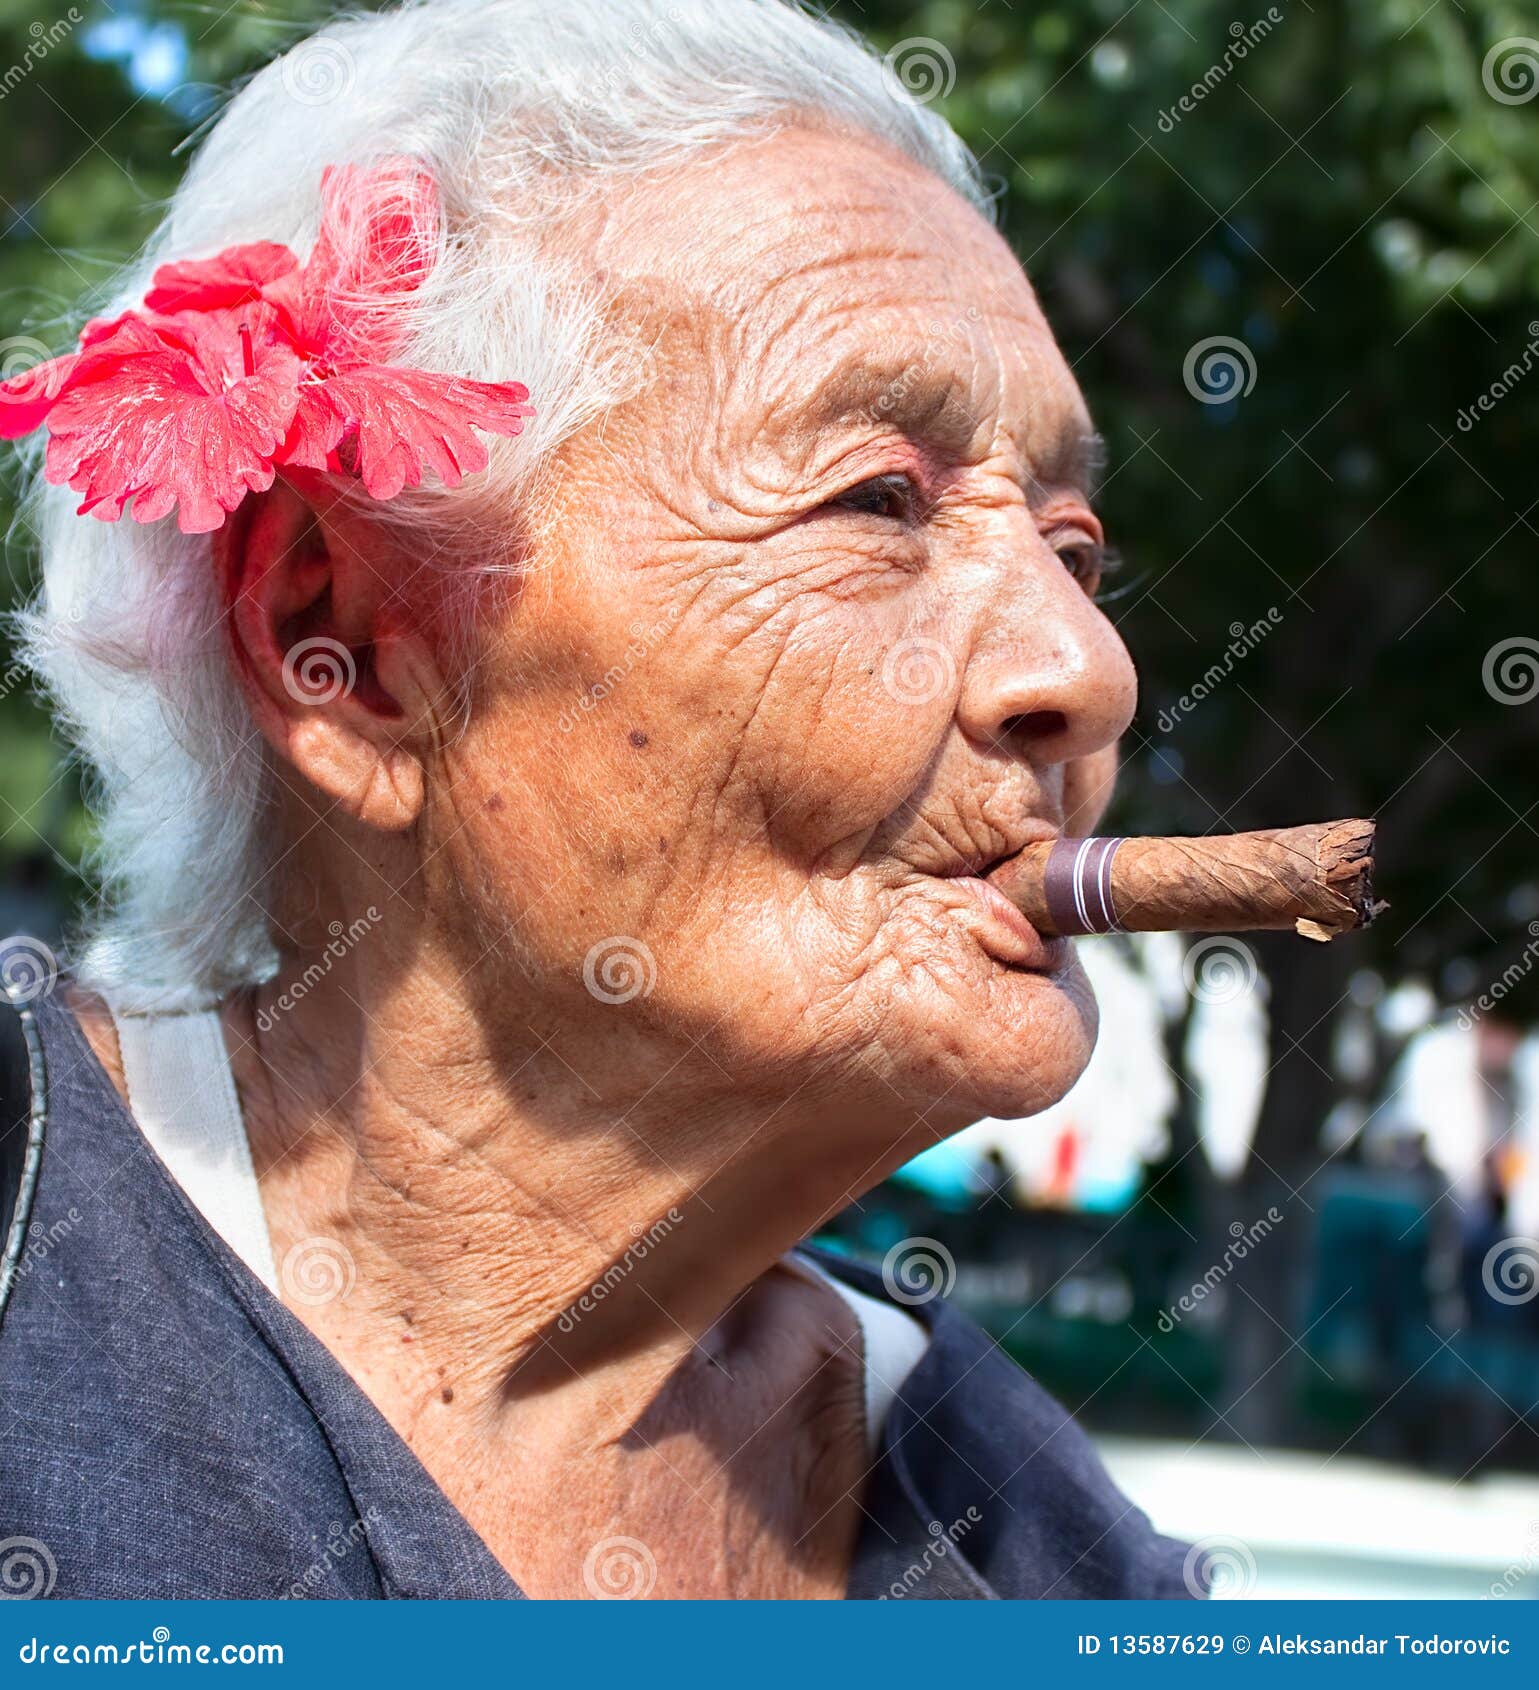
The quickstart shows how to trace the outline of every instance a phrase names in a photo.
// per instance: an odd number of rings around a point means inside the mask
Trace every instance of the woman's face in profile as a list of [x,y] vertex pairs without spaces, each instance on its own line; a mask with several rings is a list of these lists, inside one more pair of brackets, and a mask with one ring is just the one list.
[[1122,642],[1094,604],[1103,536],[1089,499],[1095,447],[1085,406],[1019,265],[975,211],[920,168],[869,142],[793,129],[622,194],[574,238],[646,364],[637,394],[562,450],[527,578],[488,636],[479,704],[467,735],[444,751],[430,781],[428,868],[471,905],[467,947],[513,928],[529,979],[508,987],[551,1009],[556,1044],[580,1027],[583,1049],[703,1050],[733,1087],[815,1087],[856,1110],[925,1117],[937,1134],[982,1113],[1025,1114],[1063,1094],[1094,1043],[1094,1003],[1070,950],[1039,941],[977,877],[1028,841],[1092,823],[1134,704],[1135,680]]

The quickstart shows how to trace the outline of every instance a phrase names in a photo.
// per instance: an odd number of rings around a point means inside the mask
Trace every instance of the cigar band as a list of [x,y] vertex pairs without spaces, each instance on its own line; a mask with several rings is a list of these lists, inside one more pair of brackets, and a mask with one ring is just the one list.
[[1046,862],[1044,887],[1045,901],[1055,932],[1063,936],[1102,934],[1117,930],[1118,924],[1111,889],[1111,864],[1123,838],[1093,838],[1079,839],[1061,838],[1055,842]]

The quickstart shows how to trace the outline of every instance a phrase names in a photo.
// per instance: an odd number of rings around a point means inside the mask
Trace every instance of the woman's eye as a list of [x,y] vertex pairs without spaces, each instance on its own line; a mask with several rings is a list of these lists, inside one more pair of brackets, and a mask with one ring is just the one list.
[[1075,580],[1092,591],[1102,575],[1105,565],[1104,549],[1097,544],[1087,542],[1059,547],[1058,556]]
[[872,478],[855,485],[828,501],[830,508],[906,521],[913,515],[918,490],[907,475],[891,474]]

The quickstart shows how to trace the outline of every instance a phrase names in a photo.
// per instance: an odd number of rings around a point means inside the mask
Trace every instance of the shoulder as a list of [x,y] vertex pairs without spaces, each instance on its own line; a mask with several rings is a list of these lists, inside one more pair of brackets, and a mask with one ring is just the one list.
[[[1188,1581],[1188,1546],[1158,1534],[1142,1511],[1115,1486],[1090,1440],[1062,1405],[1029,1376],[977,1325],[939,1299],[910,1309],[929,1328],[929,1347],[903,1384],[888,1420],[884,1451],[890,1479],[935,1535],[947,1537],[951,1557],[975,1571],[987,1594],[1013,1598],[1185,1598],[1202,1593]],[[825,1252],[820,1265],[869,1297],[893,1303],[879,1275]]]

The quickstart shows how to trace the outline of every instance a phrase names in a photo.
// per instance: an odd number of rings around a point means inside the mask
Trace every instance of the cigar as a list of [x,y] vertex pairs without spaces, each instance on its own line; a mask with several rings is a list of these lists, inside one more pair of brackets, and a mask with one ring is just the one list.
[[1231,932],[1293,928],[1301,935],[1321,942],[1366,926],[1386,906],[1373,898],[1372,879],[1375,822],[1371,819],[1353,819],[1288,828],[1198,837],[1064,838],[1027,847],[988,877],[1045,937],[1121,932]]

